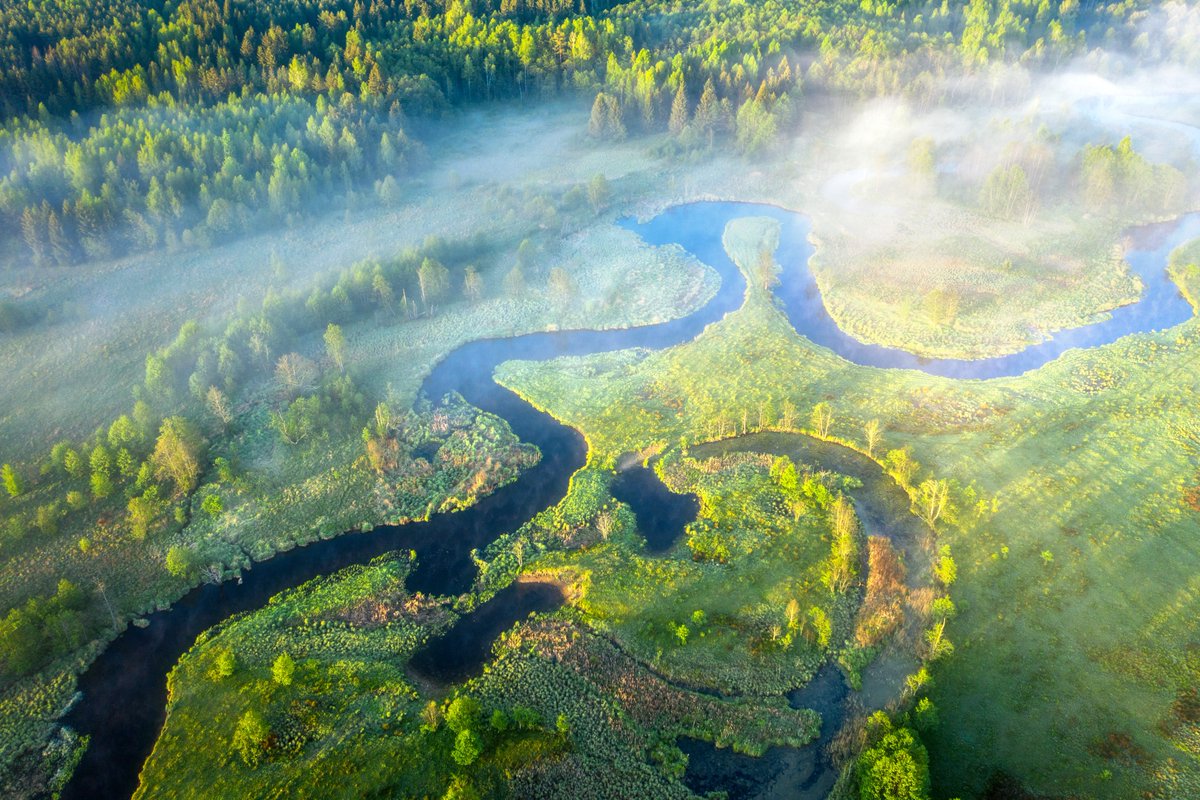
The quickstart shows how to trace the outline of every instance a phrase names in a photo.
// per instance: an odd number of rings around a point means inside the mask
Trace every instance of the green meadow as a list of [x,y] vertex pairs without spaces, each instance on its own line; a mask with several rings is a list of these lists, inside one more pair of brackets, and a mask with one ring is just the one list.
[[[1036,792],[1123,798],[1144,790],[1165,798],[1188,796],[1200,775],[1194,714],[1189,711],[1196,687],[1196,560],[1191,545],[1200,521],[1197,505],[1200,370],[1195,369],[1200,327],[1194,320],[1160,333],[1133,336],[1094,350],[1075,351],[1021,378],[958,382],[917,373],[857,367],[795,335],[766,290],[751,279],[745,305],[687,344],[657,353],[631,351],[542,363],[509,362],[498,372],[500,381],[585,434],[594,460],[611,461],[626,452],[669,448],[740,433],[743,427],[813,430],[812,408],[826,403],[833,416],[827,434],[867,450],[866,426],[877,418],[882,432],[875,455],[907,449],[922,474],[952,481],[949,509],[938,526],[939,541],[952,547],[959,574],[949,593],[960,612],[947,626],[955,652],[935,665],[929,695],[940,710],[940,725],[928,737],[934,784],[948,795],[980,793],[996,773],[1009,774]],[[726,230],[726,248],[746,273],[776,241],[772,222],[737,220]]]

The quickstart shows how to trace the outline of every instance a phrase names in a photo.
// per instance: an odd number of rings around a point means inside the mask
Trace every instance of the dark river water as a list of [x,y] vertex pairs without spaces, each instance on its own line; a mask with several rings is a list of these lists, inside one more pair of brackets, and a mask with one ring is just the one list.
[[699,509],[699,499],[693,494],[677,494],[666,487],[651,468],[640,465],[621,470],[611,486],[612,495],[618,500],[630,506],[634,510],[638,528],[646,540],[646,551],[652,554],[661,554],[670,549],[680,538],[686,525],[696,519]]
[[[1170,249],[1200,233],[1200,215],[1191,215],[1174,224],[1143,232],[1128,258],[1147,285],[1142,302],[1114,311],[1111,319],[1063,333],[1013,356],[977,361],[926,360],[898,350],[864,344],[841,332],[826,312],[806,263],[812,251],[807,218],[775,207],[744,203],[696,203],[671,208],[646,223],[624,222],[650,244],[679,244],[720,273],[721,289],[702,309],[674,321],[622,330],[548,332],[471,342],[453,351],[435,367],[422,386],[425,395],[435,400],[454,390],[475,406],[504,418],[521,440],[538,446],[543,458],[515,481],[465,510],[402,526],[382,526],[369,533],[351,533],[281,553],[247,571],[241,581],[195,588],[167,610],[149,615],[147,628],[128,627],[80,677],[81,699],[63,720],[92,741],[62,797],[84,800],[129,798],[165,718],[166,674],[201,632],[235,613],[259,608],[278,592],[393,550],[416,550],[419,564],[409,580],[409,589],[453,596],[469,589],[475,576],[470,554],[564,497],[571,474],[584,464],[586,452],[583,438],[492,381],[495,366],[512,359],[539,360],[635,347],[659,349],[689,341],[708,325],[741,305],[745,280],[722,249],[722,234],[728,220],[743,216],[768,216],[782,223],[779,259],[784,269],[777,295],[799,333],[856,363],[877,367],[912,368],[952,377],[985,378],[1019,374],[1048,362],[1069,348],[1102,345],[1128,333],[1165,328],[1190,318],[1191,311],[1162,271]],[[458,623],[443,640],[452,644],[431,643],[425,667],[443,681],[474,670],[497,633],[532,610],[552,608],[562,597],[544,588],[512,588]],[[620,491],[630,500],[652,551],[668,548],[686,521],[687,498],[665,501],[654,480],[632,476]],[[819,756],[788,750],[783,759],[812,758],[819,774]],[[755,763],[773,770],[779,759],[765,758]],[[818,690],[831,680],[825,671],[818,676]],[[454,646],[463,650],[463,658],[452,657]],[[836,689],[808,699],[815,703]],[[813,778],[813,788],[829,776]]]

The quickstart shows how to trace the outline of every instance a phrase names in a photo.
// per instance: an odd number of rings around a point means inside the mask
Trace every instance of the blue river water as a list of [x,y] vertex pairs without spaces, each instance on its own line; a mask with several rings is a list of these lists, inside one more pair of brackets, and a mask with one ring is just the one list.
[[987,379],[1016,376],[1045,365],[1070,349],[1103,346],[1129,334],[1161,330],[1181,323],[1192,317],[1194,312],[1166,271],[1167,257],[1178,246],[1200,236],[1200,213],[1190,214],[1174,221],[1134,231],[1135,245],[1126,252],[1126,260],[1145,285],[1139,301],[1113,310],[1102,320],[1076,328],[1059,331],[1046,340],[1009,355],[974,360],[925,358],[897,348],[862,342],[842,330],[827,311],[815,279],[807,264],[815,249],[809,240],[811,227],[808,218],[799,213],[768,205],[736,202],[700,202],[672,207],[647,222],[624,221],[626,226],[652,245],[678,244],[708,265],[729,268],[732,264],[721,239],[727,223],[739,217],[768,217],[780,223],[780,241],[776,256],[782,268],[781,283],[775,292],[792,325],[800,334],[855,364],[882,368],[919,370],[934,375],[959,379]]

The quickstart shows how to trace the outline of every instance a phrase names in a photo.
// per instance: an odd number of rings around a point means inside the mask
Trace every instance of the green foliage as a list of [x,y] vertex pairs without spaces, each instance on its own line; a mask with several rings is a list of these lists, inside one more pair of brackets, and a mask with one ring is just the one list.
[[958,572],[957,565],[951,553],[950,545],[942,545],[935,567],[935,575],[943,586],[950,586],[957,580]]
[[1182,294],[1199,314],[1200,312],[1200,240],[1194,240],[1179,247],[1170,254],[1168,261],[1168,271],[1171,277],[1179,287]]
[[220,651],[216,654],[210,674],[214,679],[219,680],[227,678],[233,675],[237,667],[237,660],[233,650],[228,648]]
[[339,371],[343,371],[345,367],[346,345],[345,337],[340,326],[330,322],[326,329],[323,338],[327,355]]
[[186,580],[190,580],[196,568],[196,559],[194,551],[190,548],[175,545],[169,548],[165,559],[165,569],[174,577]]
[[269,727],[260,713],[253,709],[249,709],[239,718],[231,740],[231,747],[241,758],[248,767],[253,768],[257,766],[262,759],[267,740],[271,732]]
[[483,746],[482,741],[477,733],[473,730],[468,728],[458,732],[455,738],[455,743],[452,753],[452,757],[456,764],[463,766],[469,766],[475,762],[481,754]]
[[469,696],[461,695],[451,700],[445,710],[444,717],[447,726],[457,734],[472,729],[479,724],[481,711],[478,701]]
[[272,669],[272,676],[274,681],[281,686],[290,686],[293,682],[295,671],[295,663],[291,656],[287,653],[283,653],[273,662]]
[[[170,674],[168,715],[163,735],[146,765],[137,798],[172,796],[199,798],[212,789],[202,778],[220,770],[225,794],[249,797],[294,790],[306,796],[349,798],[366,796],[383,785],[404,796],[494,796],[511,776],[534,762],[551,761],[563,750],[563,735],[542,728],[540,715],[525,708],[487,701],[470,685],[456,690],[444,706],[420,696],[404,674],[408,658],[427,638],[448,627],[453,618],[442,600],[406,593],[404,585],[412,562],[406,557],[391,555],[281,593],[260,610],[235,617],[202,636]],[[324,766],[313,771],[314,759]]]
[[1133,149],[1131,138],[1127,135],[1114,147],[1107,145],[1086,145],[1081,154],[1081,171],[1080,180],[1084,204],[1093,211],[1112,213],[1160,213],[1176,206],[1186,187],[1186,180],[1178,170],[1168,165],[1151,164]]
[[422,262],[417,272],[419,290],[422,301],[427,307],[434,305],[445,296],[449,288],[449,270],[438,261],[432,258],[426,257]]
[[195,488],[201,469],[200,459],[203,455],[204,442],[195,426],[182,416],[174,416],[163,420],[155,445],[151,460],[155,467],[156,478],[173,480],[178,493],[186,494]]
[[62,510],[57,502],[52,502],[37,507],[35,514],[35,525],[45,536],[51,537],[58,533],[59,528],[59,524],[63,514]]
[[24,491],[24,483],[21,477],[12,466],[11,464],[5,463],[0,469],[0,478],[8,495],[12,498],[18,498]]
[[214,517],[220,515],[223,511],[223,504],[220,495],[214,493],[206,495],[201,503],[201,509],[206,513]]
[[386,405],[377,406],[374,422],[361,432],[369,463],[385,482],[380,491],[386,493],[392,506],[392,518],[399,521],[427,518],[430,514],[467,507],[483,496],[515,479],[521,470],[537,462],[540,455],[534,447],[520,443],[502,420],[468,405],[459,395],[450,395],[434,408],[397,415]]
[[922,697],[915,705],[912,712],[913,724],[916,729],[921,732],[927,732],[937,728],[939,721],[936,705],[927,697]]
[[[810,676],[838,635],[844,637],[848,614],[852,581],[840,583],[832,593],[823,576],[835,569],[831,492],[826,484],[837,484],[837,477],[757,455],[745,454],[698,462],[688,458],[663,459],[655,467],[672,490],[692,492],[700,496],[700,517],[686,527],[686,549],[652,557],[643,554],[637,538],[614,535],[582,550],[542,555],[537,566],[580,574],[587,591],[574,603],[587,622],[612,636],[631,653],[677,681],[726,691],[782,692],[801,684]],[[804,498],[808,513],[795,516],[780,481]],[[799,636],[799,614],[788,615],[792,605],[809,610],[811,637]],[[590,469],[575,475],[573,486],[583,483]]]
[[9,680],[28,675],[42,668],[55,659],[78,648],[94,634],[98,619],[92,611],[92,598],[76,584],[64,579],[59,581],[56,591],[52,596],[32,598],[20,607],[11,609],[0,622],[0,674]]
[[[948,487],[958,513],[942,525],[954,555],[933,564],[951,584],[958,612],[951,624],[960,647],[939,665],[936,687],[923,667],[905,687],[915,697],[928,690],[942,722],[929,736],[934,773],[947,792],[967,796],[985,792],[987,776],[1002,764],[1037,782],[1032,788],[1116,798],[1130,796],[1152,784],[1140,771],[1117,771],[1103,784],[1094,778],[1106,765],[1087,746],[1113,729],[1143,732],[1138,744],[1159,759],[1175,758],[1176,742],[1157,735],[1168,687],[1177,679],[1178,655],[1195,635],[1196,602],[1180,600],[1195,577],[1196,560],[1186,556],[1194,538],[1195,512],[1188,503],[1188,488],[1197,485],[1194,453],[1175,432],[1195,427],[1200,401],[1191,377],[1200,331],[1194,320],[1163,332],[1128,337],[1108,347],[1074,351],[1025,376],[989,381],[954,381],[910,371],[858,368],[803,340],[768,303],[760,302],[752,276],[772,223],[737,221],[726,230],[725,245],[750,281],[746,304],[685,345],[656,353],[630,352],[500,366],[498,380],[585,434],[596,460],[639,451],[656,442],[703,441],[719,435],[718,418],[739,420],[769,402],[778,428],[790,401],[793,412],[828,397],[851,431],[877,418],[888,439],[879,448],[889,469],[911,493],[932,473],[958,479]],[[1118,591],[1140,593],[1137,608],[1114,600],[1113,569],[1124,576]],[[1080,723],[1068,731],[1055,724],[1068,696]],[[1112,630],[1141,630],[1131,641],[1112,642]],[[1056,561],[1047,569],[1037,555],[1052,542]],[[983,460],[979,455],[1003,444],[1004,458]],[[1196,780],[1192,766],[1180,766],[1180,781]],[[1155,558],[1159,545],[1171,547],[1171,559]],[[1013,685],[1044,687],[1036,692],[1013,692]],[[727,580],[715,594],[741,589]],[[590,593],[604,585],[594,573]]]
[[136,539],[141,539],[146,536],[150,528],[158,522],[168,503],[160,498],[158,487],[151,485],[140,495],[130,498],[127,508],[131,534]]
[[929,800],[928,756],[924,746],[915,732],[906,727],[892,729],[889,724],[876,734],[880,737],[860,755],[856,763],[856,771],[860,785],[859,796],[862,800]]

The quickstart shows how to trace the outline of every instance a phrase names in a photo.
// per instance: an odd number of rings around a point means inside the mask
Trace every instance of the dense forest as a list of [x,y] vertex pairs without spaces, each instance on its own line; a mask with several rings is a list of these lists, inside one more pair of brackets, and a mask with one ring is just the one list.
[[679,150],[708,147],[729,137],[745,152],[770,146],[780,124],[798,112],[804,91],[839,90],[865,95],[904,91],[928,103],[943,91],[939,76],[962,67],[983,72],[994,62],[1055,63],[1086,50],[1088,38],[1130,40],[1137,29],[1118,24],[1137,17],[1137,2],[1090,5],[976,0],[968,4],[860,2],[683,3],[485,2],[328,2],[306,3],[130,2],[113,3],[102,16],[79,4],[54,2],[14,4],[0,10],[0,110],[0,221],[17,246],[11,255],[35,264],[65,265],[139,250],[204,244],[295,216],[315,201],[373,191],[386,204],[405,197],[405,172],[421,157],[420,134],[432,119],[470,103],[568,93],[594,94],[589,131],[604,138],[669,130]]

